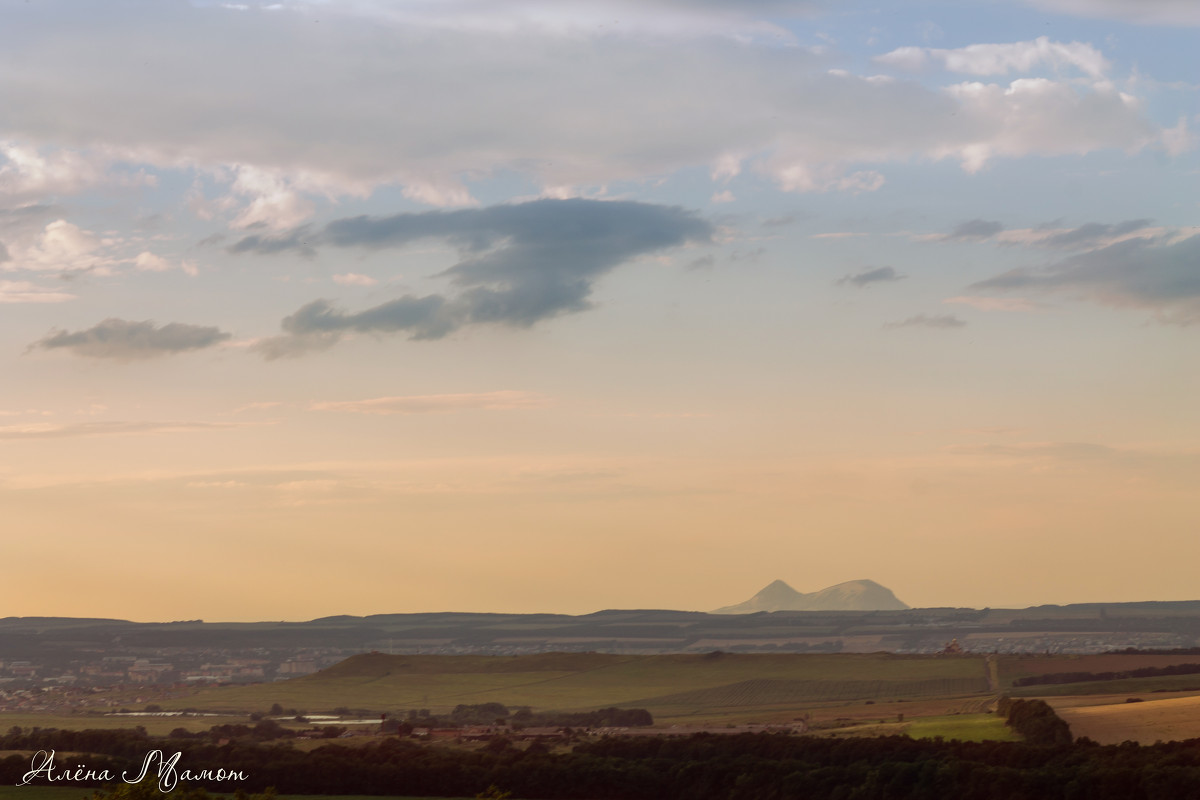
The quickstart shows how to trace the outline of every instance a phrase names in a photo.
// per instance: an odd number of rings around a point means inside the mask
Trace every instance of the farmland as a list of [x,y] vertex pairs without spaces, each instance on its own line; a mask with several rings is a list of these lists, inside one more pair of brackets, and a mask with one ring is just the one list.
[[248,713],[274,705],[313,711],[342,707],[394,712],[421,707],[440,714],[459,704],[494,702],[543,710],[581,710],[612,706],[648,708],[661,723],[797,710],[811,704],[824,705],[989,694],[985,658],[971,656],[939,658],[885,654],[794,655],[732,654],[630,656],[592,653],[499,657],[467,656],[391,656],[375,653],[355,657],[320,673],[281,683],[213,689],[174,701],[175,707]]
[[[298,731],[312,725],[293,716],[336,713],[345,721],[377,720],[381,712],[399,718],[420,712],[442,717],[459,705],[498,703],[514,710],[525,705],[535,712],[577,712],[609,707],[648,709],[661,732],[782,725],[820,735],[859,736],[904,734],[915,738],[1012,739],[1013,733],[991,713],[998,695],[1045,698],[1064,715],[1076,735],[1103,741],[1155,741],[1200,735],[1200,730],[1185,719],[1200,701],[1182,695],[1200,695],[1200,673],[1014,686],[1020,680],[1117,674],[1197,663],[1200,655],[1183,653],[1119,653],[1088,655],[957,655],[729,653],[638,655],[603,653],[547,653],[505,656],[455,655],[389,655],[376,652],[356,655],[314,674],[285,681],[217,687],[187,687],[149,696],[166,711],[198,712],[187,716],[106,716],[97,708],[0,714],[0,727],[77,729],[142,726],[160,737],[180,727],[196,733],[218,724],[245,724],[249,715],[280,708],[274,715],[285,726]],[[112,691],[108,707],[140,709],[149,702],[129,687]],[[355,733],[370,733],[372,725],[351,725]],[[1135,696],[1147,702],[1124,704]]]
[[1054,704],[1056,711],[1070,726],[1075,737],[1086,737],[1102,744],[1118,744],[1125,741],[1135,741],[1141,744],[1152,744],[1157,741],[1165,741],[1200,738],[1200,696],[1194,696],[1163,699],[1138,699],[1142,702],[1127,702],[1125,695],[1094,698],[1095,705]]

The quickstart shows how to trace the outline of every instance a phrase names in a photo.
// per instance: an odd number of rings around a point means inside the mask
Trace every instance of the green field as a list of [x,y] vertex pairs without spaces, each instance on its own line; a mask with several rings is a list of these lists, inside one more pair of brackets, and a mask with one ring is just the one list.
[[963,714],[921,718],[912,721],[906,728],[906,733],[913,738],[930,738],[941,737],[946,740],[977,741],[1020,741],[1021,737],[1005,724],[1003,719],[995,714]]
[[314,675],[278,683],[210,689],[185,698],[162,702],[162,706],[247,713],[266,710],[274,704],[315,713],[339,707],[389,713],[425,708],[436,714],[451,711],[456,705],[494,702],[543,710],[586,710],[612,706],[648,708],[658,720],[748,709],[802,706],[807,703],[907,699],[987,693],[986,667],[983,657],[934,658],[888,654],[729,654],[632,656],[590,653],[558,653],[505,657],[469,656],[392,656],[375,653],[357,656]]

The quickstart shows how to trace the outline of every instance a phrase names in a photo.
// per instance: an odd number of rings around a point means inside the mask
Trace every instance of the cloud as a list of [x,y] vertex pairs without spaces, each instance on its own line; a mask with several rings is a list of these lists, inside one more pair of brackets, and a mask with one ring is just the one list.
[[1045,247],[1070,250],[1091,249],[1125,237],[1129,234],[1141,231],[1149,226],[1150,220],[1138,219],[1115,224],[1087,223],[1076,228],[1052,233],[1040,242]]
[[87,271],[97,274],[109,274],[121,262],[112,252],[112,244],[94,233],[60,218],[36,228],[29,224],[38,215],[32,214],[13,223],[12,228],[15,238],[10,240],[9,259],[0,266],[0,270],[11,272],[21,271],[44,272],[80,272]]
[[47,439],[68,438],[103,435],[141,434],[208,431],[243,427],[234,423],[185,422],[139,422],[107,421],[65,424],[45,423],[34,423],[5,426],[0,426],[0,440],[29,439]]
[[972,289],[1006,291],[1074,292],[1107,306],[1149,308],[1163,321],[1185,324],[1200,322],[1200,233],[1179,241],[1165,241],[1159,238],[1130,238],[1090,251],[1075,255],[1041,269],[1016,269],[973,285]]
[[64,302],[75,299],[75,295],[23,281],[6,281],[0,280],[0,304],[13,303],[53,303]]
[[1006,246],[1017,245],[1057,250],[1076,251],[1095,249],[1133,238],[1179,241],[1195,233],[1200,229],[1171,229],[1151,226],[1151,219],[1135,219],[1113,224],[1101,223],[1087,223],[1074,227],[1060,227],[1058,222],[1047,223],[1031,228],[1009,229],[999,222],[975,219],[960,224],[947,234],[923,234],[913,237],[920,241],[946,242],[961,241],[989,241]]
[[990,238],[1004,230],[1004,226],[999,222],[974,219],[959,224],[948,234],[944,236],[944,240],[982,240]]
[[30,348],[55,349],[67,349],[79,356],[123,360],[144,359],[201,349],[215,345],[230,338],[230,334],[221,331],[217,328],[179,323],[169,323],[160,327],[151,321],[130,321],[117,318],[109,318],[88,329],[75,332],[57,331],[32,344]]
[[1200,7],[1192,0],[1025,0],[1028,4],[1042,10],[1083,17],[1116,19],[1139,24],[1160,25],[1200,26]]
[[153,185],[156,180],[140,171],[112,170],[112,158],[106,155],[69,149],[41,148],[9,140],[0,140],[0,199],[7,203],[20,203],[55,195],[75,194],[98,185],[110,185],[131,187]]
[[914,327],[921,328],[944,329],[955,329],[965,327],[967,323],[952,315],[933,315],[919,314],[898,322],[886,323],[884,329],[894,329]]
[[891,266],[881,267],[846,276],[835,282],[839,285],[849,285],[859,289],[881,282],[892,282],[904,279],[906,276],[899,274]]
[[955,49],[902,47],[875,58],[875,62],[906,70],[920,70],[932,61],[939,64],[948,71],[979,76],[1007,75],[1011,73],[1027,74],[1043,65],[1057,70],[1072,67],[1093,78],[1101,78],[1111,66],[1097,49],[1089,44],[1078,42],[1065,43],[1052,41],[1044,36],[1031,41],[975,44]]
[[493,392],[385,397],[354,401],[336,401],[313,403],[311,409],[321,411],[336,411],[387,415],[398,414],[416,414],[472,410],[508,410],[546,407],[550,399],[537,393],[518,391],[495,391]]
[[[366,195],[379,186],[398,186],[409,198],[441,206],[474,203],[469,184],[501,173],[516,174],[543,187],[591,187],[656,177],[695,167],[720,175],[756,171],[790,191],[872,191],[887,178],[875,165],[923,159],[954,159],[975,171],[992,158],[1081,153],[1110,148],[1133,150],[1161,141],[1165,131],[1147,120],[1137,100],[1100,81],[974,83],[942,88],[830,69],[827,54],[787,42],[791,34],[761,15],[778,13],[772,5],[657,3],[649,11],[622,4],[635,22],[612,24],[607,4],[525,4],[515,13],[508,3],[320,4],[320,25],[313,24],[312,6],[289,4],[279,12],[228,10],[212,4],[132,0],[83,13],[71,4],[50,1],[8,8],[5,28],[22,31],[0,48],[0,136],[31,149],[55,141],[59,155],[111,153],[112,164],[203,172],[220,198],[194,197],[201,214],[226,214],[233,225],[290,228],[313,211],[315,196]],[[1071,65],[1087,65],[1086,53],[1052,41],[1043,49]],[[1010,45],[979,45],[999,63],[1021,62]]]
[[[407,333],[411,339],[437,339],[468,325],[492,323],[524,328],[544,320],[589,309],[593,281],[619,265],[637,257],[684,244],[710,242],[713,226],[685,209],[627,201],[561,200],[544,199],[521,204],[464,210],[400,214],[383,218],[360,217],[335,220],[307,241],[336,247],[395,248],[426,238],[445,239],[458,247],[462,260],[442,273],[456,291],[453,295],[407,295],[359,312],[345,312],[326,300],[313,301],[282,321],[284,335],[260,341],[256,348],[268,358],[295,356],[334,345],[346,333]],[[279,243],[249,236],[234,246],[238,252],[278,252]],[[294,233],[284,238],[294,242]]]

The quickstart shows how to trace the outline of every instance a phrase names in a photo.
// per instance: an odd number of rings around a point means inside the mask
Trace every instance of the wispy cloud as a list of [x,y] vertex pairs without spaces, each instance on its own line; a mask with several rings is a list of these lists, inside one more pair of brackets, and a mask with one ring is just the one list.
[[0,281],[0,303],[54,303],[65,302],[75,299],[75,295],[53,288],[46,287],[23,281]]
[[170,323],[160,326],[151,321],[132,321],[115,318],[109,318],[88,329],[75,332],[56,331],[33,343],[30,347],[50,350],[65,349],[77,355],[92,358],[106,358],[125,361],[159,357],[211,347],[229,339],[231,335],[216,328],[179,323]]
[[387,415],[436,413],[469,410],[509,410],[547,407],[551,402],[548,397],[536,393],[520,391],[496,391],[492,392],[383,397],[353,401],[332,401],[313,403],[311,409],[321,411],[333,411]]
[[1000,222],[974,219],[958,224],[949,234],[943,235],[943,239],[948,241],[961,240],[984,240],[992,237],[1004,230],[1004,226]]
[[1168,244],[1158,240],[1142,238],[1126,239],[1099,249],[1075,255],[1041,269],[1016,269],[975,284],[970,288],[981,290],[1036,292],[1079,292],[1101,304],[1120,307],[1136,307],[1152,309],[1161,320],[1183,324],[1200,322],[1200,234],[1186,239]]
[[4,426],[0,426],[0,439],[50,439],[113,435],[148,434],[209,431],[244,427],[235,423],[189,422],[147,422],[103,421],[65,424],[47,423],[33,423]]

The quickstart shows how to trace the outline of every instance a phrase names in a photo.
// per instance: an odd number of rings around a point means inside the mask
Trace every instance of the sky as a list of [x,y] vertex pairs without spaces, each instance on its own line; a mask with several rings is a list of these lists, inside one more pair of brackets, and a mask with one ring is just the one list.
[[303,620],[328,615],[452,611],[588,613],[609,608],[710,609],[742,601],[776,578],[803,592],[858,578],[879,581],[912,606],[1017,607],[1047,603],[1199,599],[1200,509],[1200,349],[1200,75],[1194,61],[1200,6],[1189,0],[543,0],[344,0],[276,2],[0,0],[0,616],[89,616],[144,620]]

